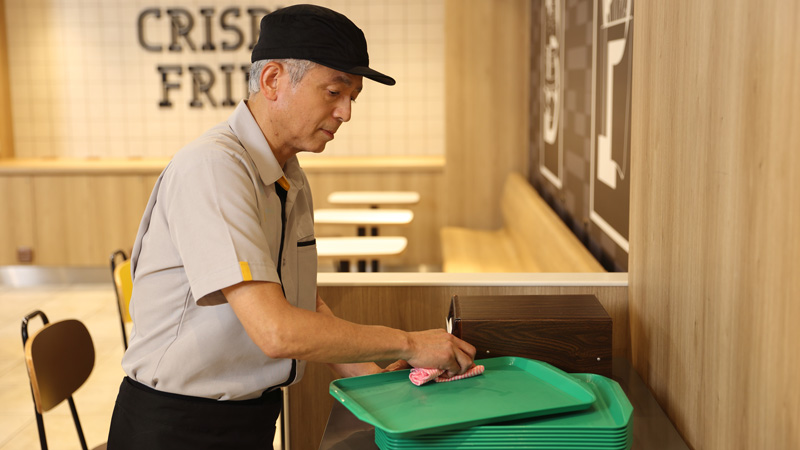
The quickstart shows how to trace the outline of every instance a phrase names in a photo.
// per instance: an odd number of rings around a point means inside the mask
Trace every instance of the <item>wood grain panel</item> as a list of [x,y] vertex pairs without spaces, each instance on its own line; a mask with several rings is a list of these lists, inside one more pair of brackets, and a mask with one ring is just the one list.
[[800,365],[796,356],[800,334],[800,269],[797,256],[800,252],[800,83],[800,4],[793,1],[770,0],[752,3],[744,0],[691,2],[686,0],[670,2],[641,2],[636,4],[636,33],[633,57],[631,247],[630,259],[632,348],[634,365],[691,447],[699,449],[800,449],[800,386],[795,382]]
[[35,220],[33,226],[35,238],[35,265],[103,266],[107,264],[109,256],[113,250],[121,248],[128,252],[132,246],[140,219],[156,177],[135,175],[127,176],[50,176],[30,177],[33,188],[32,204],[35,210]]
[[[630,341],[628,324],[627,287],[602,287],[516,286],[512,287],[482,286],[446,286],[442,287],[418,286],[374,286],[363,287],[341,286],[320,287],[320,294],[337,316],[357,323],[381,325],[412,331],[444,327],[452,295],[483,295],[594,294],[613,320],[613,356],[629,356]],[[288,389],[288,403],[289,439],[292,450],[312,450],[318,448],[329,415],[333,400],[328,393],[328,385],[333,378],[326,365],[310,363],[307,367],[302,381]]]
[[17,247],[34,247],[35,241],[35,235],[33,231],[34,215],[31,180],[27,177],[0,177],[0,265],[20,264],[17,258]]
[[445,225],[484,229],[498,229],[502,223],[498,201],[507,174],[512,171],[521,172],[527,179],[529,134],[530,2],[523,0],[446,0],[445,5],[445,66],[446,86],[445,107],[446,165],[445,176],[446,210]]

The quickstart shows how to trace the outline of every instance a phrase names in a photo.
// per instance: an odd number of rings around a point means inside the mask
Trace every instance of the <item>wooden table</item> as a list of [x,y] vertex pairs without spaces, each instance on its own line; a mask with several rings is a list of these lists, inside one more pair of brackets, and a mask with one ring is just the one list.
[[346,209],[327,208],[323,209],[315,209],[314,216],[315,223],[320,224],[354,225],[359,226],[384,225],[405,225],[409,223],[413,220],[414,215],[412,211],[407,209]]
[[[371,235],[378,236],[377,226],[382,225],[408,225],[413,219],[414,215],[412,211],[407,209],[345,209],[328,208],[314,210],[314,219],[316,224],[354,225],[357,226],[357,236],[367,236],[366,227],[372,226]],[[360,272],[366,272],[366,260],[359,260],[358,265]],[[377,259],[372,259],[372,271],[377,272],[379,267],[379,263]],[[344,268],[340,266],[340,271]]]
[[330,193],[327,199],[330,204],[339,205],[368,205],[375,208],[379,205],[411,205],[419,203],[420,199],[420,193],[412,191],[339,191]]
[[[380,205],[414,205],[420,202],[420,193],[413,191],[337,191],[330,194],[327,199],[330,204],[335,205],[353,205],[368,206],[373,209],[377,209]],[[370,235],[374,236],[378,235],[377,227],[372,226]],[[359,235],[366,235],[366,233],[359,233]]]
[[397,255],[406,250],[408,238],[391,236],[360,236],[358,237],[317,237],[316,241],[318,257],[325,259],[334,259],[339,262],[338,271],[349,271],[349,259],[366,258],[376,260],[381,257]]

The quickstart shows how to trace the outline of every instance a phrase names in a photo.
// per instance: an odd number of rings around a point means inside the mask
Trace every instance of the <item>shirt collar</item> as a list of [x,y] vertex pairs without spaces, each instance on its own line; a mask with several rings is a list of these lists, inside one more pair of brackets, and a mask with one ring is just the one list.
[[286,163],[283,171],[280,166],[255,119],[247,106],[243,99],[237,106],[227,122],[255,164],[264,185],[270,185],[284,177],[293,189],[302,189],[304,185],[304,179],[296,155],[291,157]]

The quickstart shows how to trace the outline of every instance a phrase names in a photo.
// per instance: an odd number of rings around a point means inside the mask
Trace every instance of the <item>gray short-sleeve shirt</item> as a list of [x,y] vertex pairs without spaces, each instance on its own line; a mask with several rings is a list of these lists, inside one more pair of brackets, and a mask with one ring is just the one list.
[[[306,177],[294,156],[282,170],[245,103],[241,102],[229,119],[213,128],[178,152],[157,180],[141,222],[132,253],[133,291],[130,309],[133,325],[130,345],[123,358],[123,368],[130,378],[161,391],[222,400],[238,400],[258,397],[264,391],[297,381],[303,375],[303,361],[272,359],[264,354],[249,337],[220,290],[243,281],[256,280],[281,283],[288,302],[302,308],[315,311],[317,259],[314,232],[312,199]],[[282,204],[275,187],[276,182],[288,189],[283,216]]]

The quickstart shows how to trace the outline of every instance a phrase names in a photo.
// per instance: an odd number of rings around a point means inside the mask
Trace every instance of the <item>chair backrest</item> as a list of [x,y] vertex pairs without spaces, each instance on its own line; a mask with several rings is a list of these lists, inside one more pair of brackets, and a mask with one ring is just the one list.
[[[128,346],[128,338],[125,324],[132,322],[129,311],[129,307],[132,291],[132,280],[130,266],[130,261],[124,251],[120,250],[115,250],[110,257],[110,263],[112,278],[115,290],[116,297],[124,349],[127,350]],[[121,257],[121,263],[117,262]]]
[[93,369],[95,358],[94,346],[89,332],[80,321],[70,319],[46,325],[25,342],[25,357],[37,412],[42,413],[48,411],[70,397],[87,380]]
[[[93,342],[87,328],[79,320],[66,320],[50,324],[46,316],[42,311],[36,310],[25,316],[22,321],[21,331],[22,339],[35,409],[38,432],[42,450],[48,449],[42,413],[50,410],[64,401],[68,401],[82,450],[89,450],[80,422],[72,394],[85,383],[93,368],[95,357]],[[28,322],[36,316],[40,317],[44,326],[32,336],[28,335]],[[106,444],[95,447],[95,450],[106,449]]]
[[130,318],[129,308],[132,291],[132,278],[131,273],[130,260],[125,260],[116,266],[114,270],[114,282],[117,292],[121,315],[121,319],[126,323],[130,323],[132,319]]

